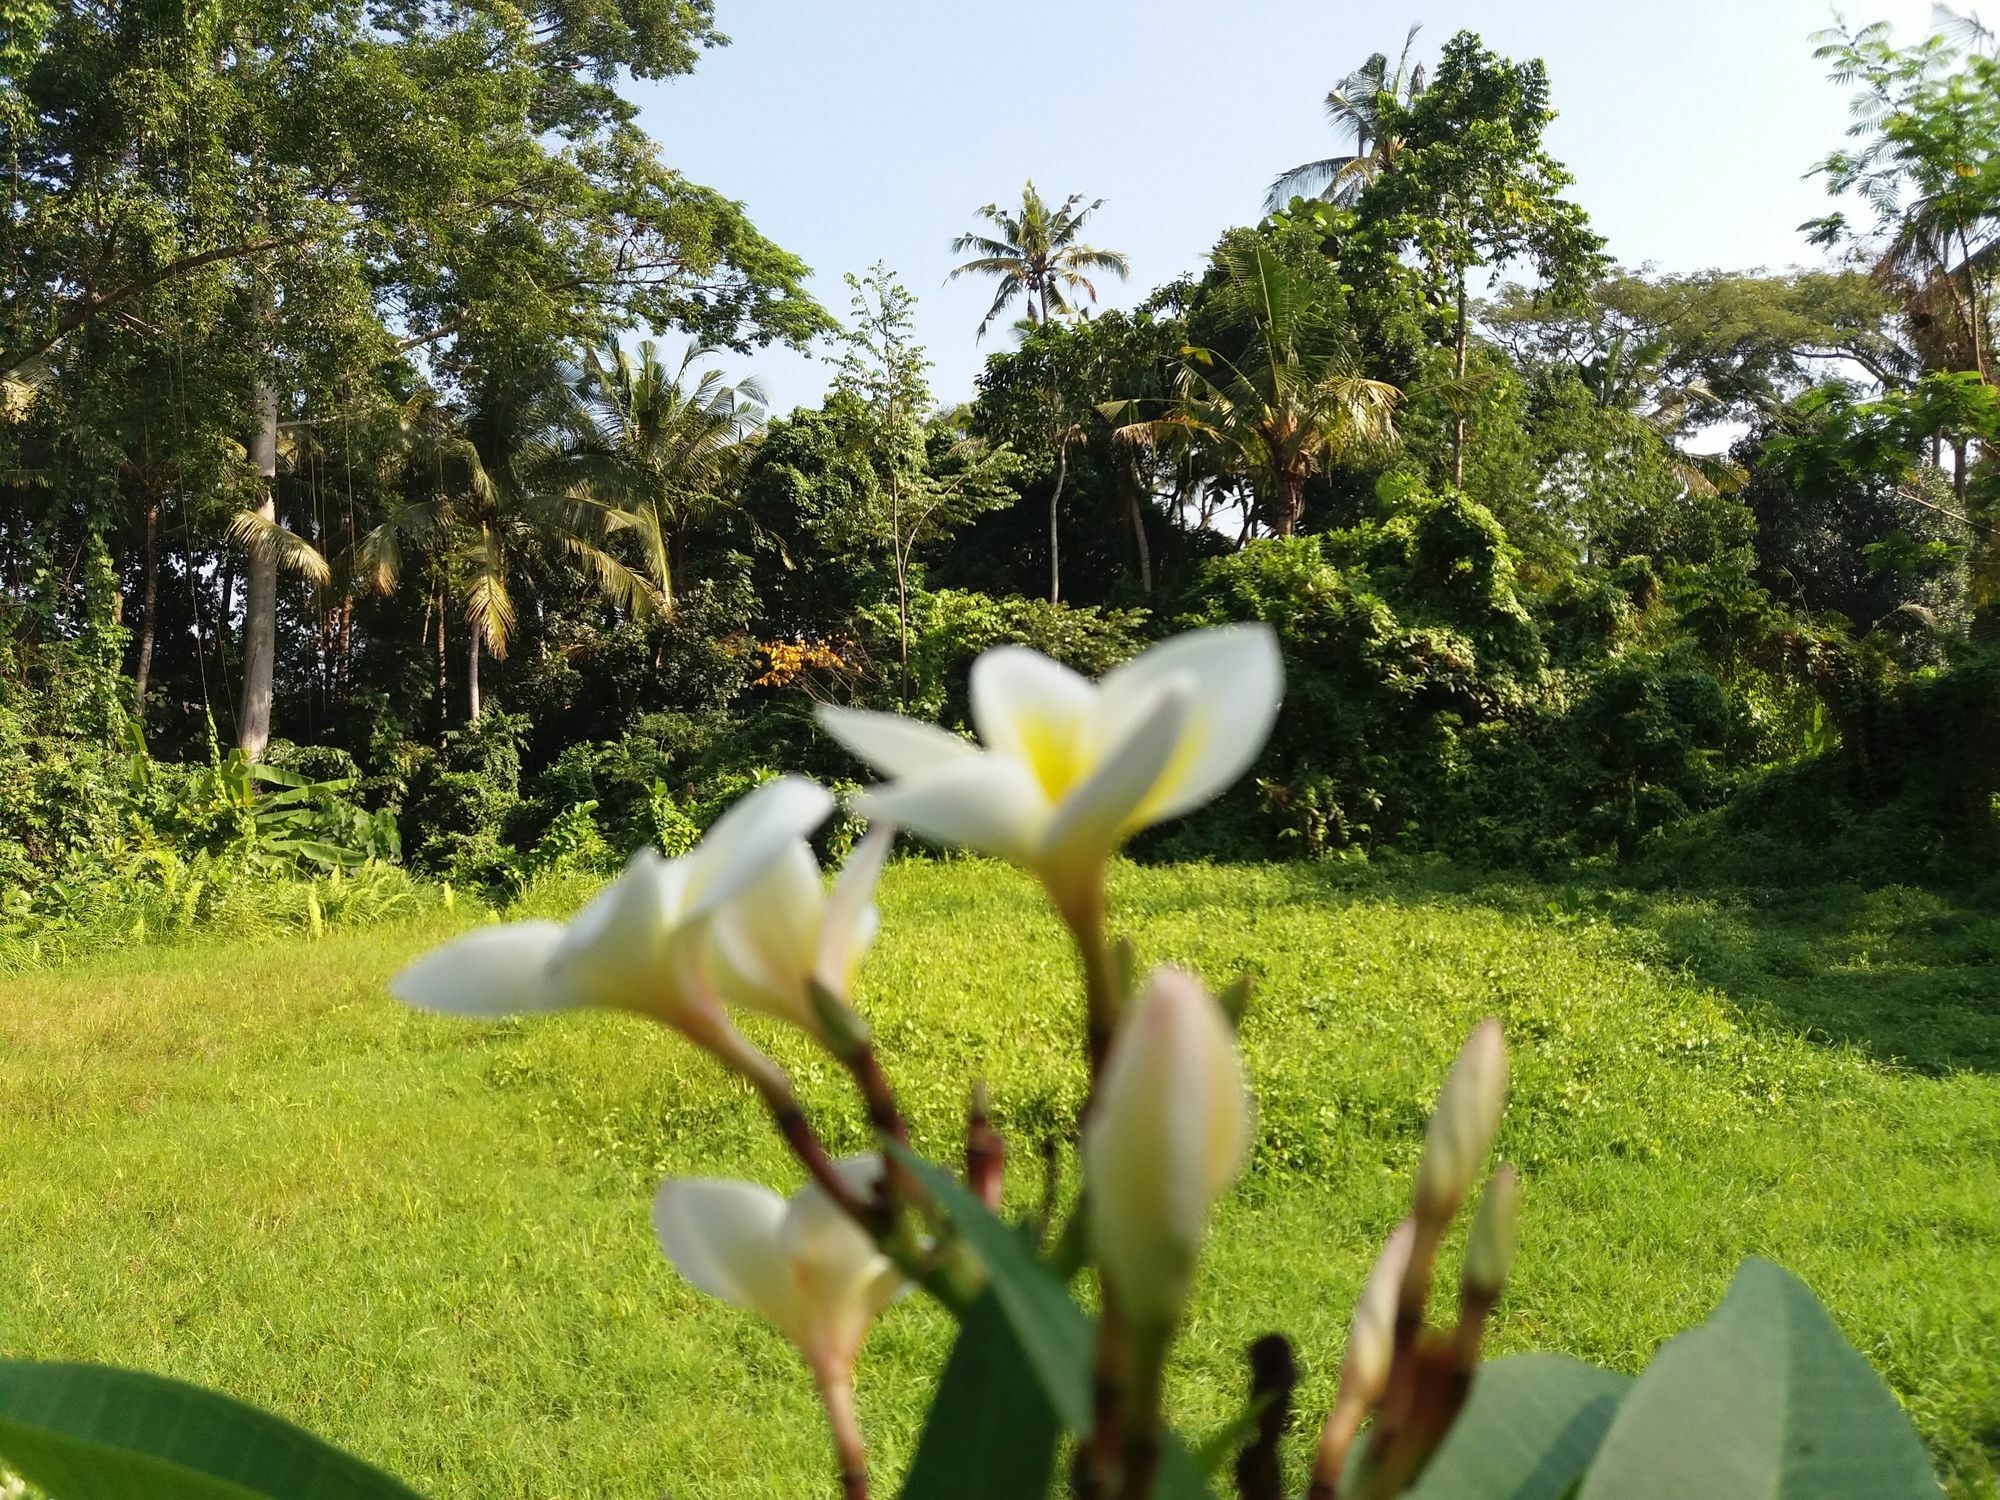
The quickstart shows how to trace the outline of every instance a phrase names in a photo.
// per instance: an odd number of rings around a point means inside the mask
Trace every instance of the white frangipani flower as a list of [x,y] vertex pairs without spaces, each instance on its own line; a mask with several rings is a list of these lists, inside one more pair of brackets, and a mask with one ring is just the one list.
[[814,984],[842,1001],[851,999],[854,978],[880,924],[872,895],[895,834],[890,825],[876,824],[851,853],[829,891],[822,883],[819,865],[805,841],[797,839],[782,852],[759,881],[718,911],[712,928],[723,995],[740,1005],[781,1018],[824,1040],[824,1027],[811,993]]
[[1009,859],[1040,875],[1061,902],[1077,899],[1111,853],[1134,832],[1196,808],[1228,786],[1254,761],[1271,729],[1282,691],[1282,669],[1275,636],[1263,625],[1233,625],[1189,633],[1159,644],[1094,683],[1046,657],[1017,645],[988,651],[973,664],[970,686],[972,715],[983,749],[940,729],[891,714],[834,707],[821,708],[820,721],[836,739],[890,780],[863,794],[862,809],[933,839]]
[[832,809],[827,791],[805,778],[786,776],[759,786],[724,814],[691,853],[671,861],[646,848],[569,923],[529,921],[478,928],[430,952],[400,972],[388,986],[395,996],[420,1009],[480,1018],[592,1005],[637,1011],[684,1028],[709,1020],[715,1008],[701,973],[705,930],[715,910],[754,884]]
[[[737,1180],[691,1178],[667,1180],[655,1199],[654,1222],[663,1250],[680,1273],[701,1291],[763,1316],[795,1345],[818,1380],[845,1382],[872,1321],[904,1288],[903,1276],[861,1228],[816,1184],[808,1184],[788,1201],[763,1186]],[[872,1153],[842,1159],[835,1168],[860,1197],[872,1195],[883,1172],[882,1158]]]
[[1158,970],[1121,1022],[1082,1131],[1081,1150],[1089,1240],[1121,1312],[1136,1325],[1156,1332],[1172,1328],[1187,1297],[1211,1207],[1243,1169],[1250,1136],[1250,1096],[1234,1034],[1222,1009],[1192,977],[1171,968]]

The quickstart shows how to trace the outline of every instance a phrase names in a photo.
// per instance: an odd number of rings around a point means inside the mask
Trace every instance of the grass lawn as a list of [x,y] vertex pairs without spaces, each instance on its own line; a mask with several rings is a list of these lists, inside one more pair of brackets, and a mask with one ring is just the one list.
[[[0,1354],[126,1362],[210,1384],[276,1409],[440,1496],[695,1497],[832,1493],[809,1384],[776,1334],[679,1283],[653,1245],[647,1205],[662,1175],[706,1172],[796,1181],[741,1090],[675,1040],[628,1018],[589,1015],[486,1028],[411,1015],[383,995],[382,980],[443,930],[412,925],[305,942],[142,950],[0,985]],[[1308,1375],[1303,1410],[1326,1399],[1353,1294],[1406,1196],[1425,1112],[1458,1041],[1484,1013],[1507,1022],[1515,1080],[1502,1148],[1524,1171],[1523,1253],[1495,1329],[1500,1349],[1552,1348],[1628,1369],[1713,1305],[1744,1255],[1768,1254],[1804,1277],[1906,1402],[1958,1495],[1994,1495],[2000,1456],[2000,912],[1920,890],[1813,890],[1767,900],[1482,884],[1438,870],[1350,877],[1309,867],[1122,869],[1114,899],[1144,958],[1185,963],[1218,984],[1247,967],[1261,987],[1244,1034],[1261,1109],[1255,1166],[1221,1211],[1173,1392],[1176,1418],[1199,1434],[1233,1412],[1247,1340],[1273,1327],[1292,1332]],[[1071,1118],[1080,1085],[1072,962],[1033,890],[1001,867],[899,864],[885,880],[886,929],[862,990],[923,1149],[952,1155],[967,1079],[986,1076],[1019,1159],[1013,1195],[1034,1197],[1034,1141]],[[862,1411],[884,1490],[910,1454],[947,1325],[916,1297],[890,1310],[864,1353]],[[859,1146],[864,1132],[831,1068],[774,1039],[837,1144]]]

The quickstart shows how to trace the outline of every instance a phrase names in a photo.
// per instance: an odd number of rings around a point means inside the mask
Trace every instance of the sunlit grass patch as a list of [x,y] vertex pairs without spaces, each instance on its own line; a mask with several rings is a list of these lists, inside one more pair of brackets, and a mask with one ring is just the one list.
[[[680,1284],[653,1245],[645,1206],[661,1175],[712,1172],[797,1181],[740,1088],[684,1046],[634,1020],[595,1014],[485,1027],[414,1016],[383,996],[383,978],[446,930],[437,914],[411,925],[304,941],[134,951],[0,986],[0,1352],[131,1362],[264,1402],[441,1495],[717,1496],[815,1493],[828,1488],[824,1443],[807,1379],[776,1334]],[[1514,1093],[1500,1148],[1525,1172],[1523,1252],[1495,1331],[1502,1349],[1555,1348],[1629,1369],[1712,1305],[1745,1254],[1769,1254],[1807,1279],[1907,1402],[1962,1494],[1985,1492],[2000,1412],[2000,1084],[1995,1081],[1994,916],[1929,893],[1828,893],[1777,911],[1733,895],[1576,897],[1450,875],[1344,877],[1315,867],[1120,869],[1113,900],[1145,959],[1184,963],[1217,984],[1246,969],[1259,981],[1244,1039],[1260,1104],[1253,1170],[1219,1215],[1198,1309],[1176,1365],[1175,1416],[1197,1432],[1224,1422],[1241,1398],[1243,1345],[1273,1327],[1299,1339],[1307,1411],[1326,1397],[1355,1288],[1404,1199],[1424,1114],[1454,1049],[1480,1015],[1502,1016],[1514,1047]],[[1015,1154],[1011,1194],[1023,1209],[1038,1195],[1037,1141],[1067,1126],[1083,1082],[1073,962],[1034,890],[999,866],[960,861],[896,865],[884,884],[885,934],[862,990],[922,1149],[953,1158],[969,1079],[987,1078]],[[886,1316],[863,1355],[862,1412],[884,1477],[908,1459],[946,1325],[910,1298]],[[865,1141],[839,1075],[798,1042],[762,1029],[841,1148]]]

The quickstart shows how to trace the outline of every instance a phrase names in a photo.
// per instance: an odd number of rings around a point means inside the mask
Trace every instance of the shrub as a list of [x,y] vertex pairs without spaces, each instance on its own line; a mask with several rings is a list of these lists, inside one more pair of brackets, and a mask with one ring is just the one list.
[[984,651],[1001,644],[1023,644],[1093,677],[1135,654],[1144,644],[1145,611],[1077,607],[1018,597],[998,598],[970,591],[946,590],[914,592],[910,608],[911,628],[907,701],[902,701],[897,618],[892,604],[877,605],[860,613],[863,641],[875,668],[864,695],[873,702],[951,725],[970,721],[966,685],[972,661]]

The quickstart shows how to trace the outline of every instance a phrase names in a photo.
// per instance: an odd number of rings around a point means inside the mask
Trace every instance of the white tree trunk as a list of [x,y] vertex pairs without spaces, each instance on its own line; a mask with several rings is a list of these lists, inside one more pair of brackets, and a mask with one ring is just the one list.
[[[254,545],[247,560],[243,641],[243,678],[238,720],[238,742],[250,760],[262,760],[271,736],[273,680],[275,660],[277,557],[274,548]],[[258,515],[274,524],[277,463],[278,391],[274,385],[264,381],[256,388],[257,424],[250,455],[262,479],[262,489],[255,508]]]
[[476,722],[482,711],[481,684],[481,640],[477,627],[469,630],[470,642],[468,657],[468,722]]

